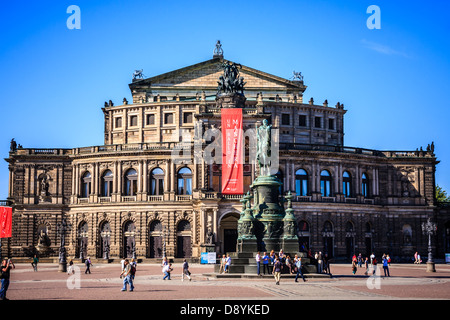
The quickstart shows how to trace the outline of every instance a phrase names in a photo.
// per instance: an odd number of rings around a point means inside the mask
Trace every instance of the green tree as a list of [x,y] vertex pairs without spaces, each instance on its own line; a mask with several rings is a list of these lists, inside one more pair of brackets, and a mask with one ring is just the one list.
[[436,198],[438,205],[439,203],[450,202],[450,196],[448,196],[446,191],[443,188],[436,184],[435,193]]

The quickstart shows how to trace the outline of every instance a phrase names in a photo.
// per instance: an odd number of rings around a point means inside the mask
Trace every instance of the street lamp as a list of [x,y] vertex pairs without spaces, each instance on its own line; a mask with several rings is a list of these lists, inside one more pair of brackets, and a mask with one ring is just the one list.
[[435,272],[435,265],[433,261],[432,254],[431,240],[431,236],[435,234],[437,229],[437,227],[436,223],[431,222],[431,218],[428,218],[427,222],[422,223],[422,230],[425,235],[428,235],[428,251],[427,272]]
[[67,270],[66,252],[65,245],[65,234],[68,229],[68,228],[65,217],[64,219],[63,217],[61,222],[57,224],[57,231],[60,237],[59,259],[59,272],[66,272]]

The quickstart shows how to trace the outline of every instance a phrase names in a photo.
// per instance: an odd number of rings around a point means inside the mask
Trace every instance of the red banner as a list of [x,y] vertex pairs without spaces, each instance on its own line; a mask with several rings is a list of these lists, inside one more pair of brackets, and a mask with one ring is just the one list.
[[12,208],[10,207],[0,207],[0,238],[10,238],[12,235]]
[[243,148],[243,123],[242,108],[223,108],[221,111],[222,137],[222,149],[223,155],[222,160],[222,194],[243,194],[243,156],[242,152]]

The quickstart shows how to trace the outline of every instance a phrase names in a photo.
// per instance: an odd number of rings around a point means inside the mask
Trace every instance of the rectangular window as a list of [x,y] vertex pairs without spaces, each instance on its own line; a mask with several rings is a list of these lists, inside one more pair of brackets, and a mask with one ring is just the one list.
[[319,128],[323,127],[321,125],[321,117],[315,117],[315,128]]
[[130,122],[129,126],[137,126],[138,124],[138,117],[137,115],[134,115],[130,116]]
[[115,128],[121,128],[122,126],[122,119],[121,117],[117,117],[115,120]]
[[335,129],[335,120],[333,119],[328,119],[328,129],[333,130]]
[[282,125],[290,125],[290,115],[288,114],[282,114]]
[[155,114],[147,114],[146,117],[146,125],[154,125],[155,123]]
[[306,127],[306,115],[299,115],[299,126]]
[[173,113],[165,113],[164,116],[164,124],[173,124]]
[[184,113],[183,114],[183,123],[192,123],[193,121],[193,113],[191,112],[186,112]]

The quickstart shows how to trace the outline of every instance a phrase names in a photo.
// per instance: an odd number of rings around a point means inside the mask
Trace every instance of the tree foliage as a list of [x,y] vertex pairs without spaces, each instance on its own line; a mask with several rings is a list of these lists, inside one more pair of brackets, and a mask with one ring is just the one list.
[[448,196],[446,191],[443,188],[436,184],[435,193],[436,198],[438,205],[439,203],[450,202],[450,196]]

